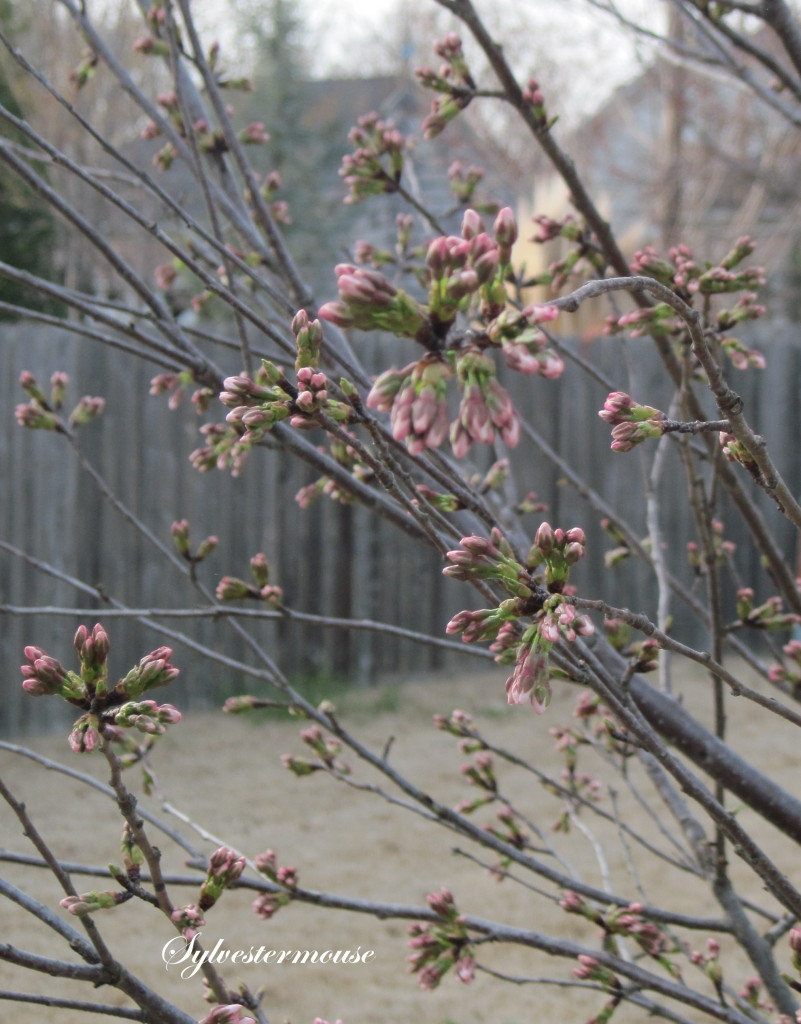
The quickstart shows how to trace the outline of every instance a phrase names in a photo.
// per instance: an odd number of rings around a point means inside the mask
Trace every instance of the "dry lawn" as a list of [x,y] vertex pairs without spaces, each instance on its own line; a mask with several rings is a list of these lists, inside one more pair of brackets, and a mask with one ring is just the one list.
[[[563,913],[551,902],[513,882],[496,883],[486,870],[453,851],[465,843],[400,808],[317,775],[299,780],[281,768],[281,753],[305,754],[297,720],[260,722],[210,713],[193,715],[164,738],[153,762],[169,801],[213,834],[252,856],[269,847],[277,851],[279,863],[297,866],[303,886],[350,896],[421,905],[429,891],[447,883],[463,911],[593,944],[597,929]],[[468,987],[449,975],[435,992],[423,992],[406,970],[406,923],[294,905],[265,923],[250,913],[247,893],[229,893],[208,917],[203,940],[208,949],[221,937],[226,948],[374,949],[375,958],[364,966],[244,965],[226,974],[230,986],[240,979],[265,992],[264,1007],[272,1023],[310,1024],[316,1016],[352,1024],[526,1024],[585,1020],[604,1004],[603,994],[553,987],[507,984],[483,973]],[[557,775],[562,765],[547,729],[570,720],[575,690],[558,685],[552,708],[543,716],[504,706],[501,675],[419,682],[352,695],[342,704],[342,719],[380,750],[392,736],[391,762],[439,798],[453,804],[470,794],[458,772],[464,760],[453,739],[433,729],[430,715],[460,707],[470,712],[488,736]],[[720,914],[703,885],[635,846],[625,845],[593,816],[581,814],[590,834],[555,835],[550,828],[563,808],[530,774],[500,768],[503,789],[569,860],[570,869],[595,886],[611,883],[627,896],[690,912]],[[119,823],[108,799],[75,781],[0,749],[0,771],[61,860],[101,865],[119,861]],[[141,977],[197,1018],[207,1012],[197,980],[185,980],[162,964],[161,949],[174,932],[152,907],[130,903],[94,916],[113,952]],[[730,730],[737,747],[793,790],[798,789],[798,736],[782,722],[738,700],[731,700]],[[571,961],[549,961],[528,949],[483,950],[481,961],[514,976],[571,978]],[[23,973],[0,963],[0,988],[124,1003],[115,992],[91,992],[76,984]],[[61,957],[65,952],[32,917],[5,903],[2,908],[3,940],[33,951]],[[623,812],[661,847],[669,845],[645,810],[590,751],[580,767],[611,781]],[[29,743],[32,750],[106,779],[100,755],[72,756],[63,736],[46,736]],[[745,808],[739,814],[792,877],[797,875],[797,851]],[[46,872],[5,865],[5,876],[52,907],[62,895]],[[0,845],[18,852],[32,852],[9,808],[0,806]],[[41,1024],[72,1024],[97,1018],[67,1010],[38,1008],[32,1016]],[[684,685],[686,703],[701,710],[711,705],[708,683],[699,676]],[[160,839],[167,871],[186,873],[180,851]],[[737,863],[732,866],[757,904],[765,899],[759,884]],[[215,847],[173,817],[171,823],[209,853]],[[647,1019],[642,1009],[623,1008],[614,1019],[622,1024]],[[726,979],[738,987],[751,971],[735,960]],[[676,831],[644,782],[643,799]],[[350,756],[357,781],[378,781]],[[78,891],[104,886],[76,877]],[[141,797],[141,804],[161,814],[158,800]],[[196,890],[186,888],[177,899],[190,903]],[[702,948],[707,936],[695,933],[692,946]],[[8,1003],[0,1019],[13,1019]],[[129,781],[139,791],[139,775]]]

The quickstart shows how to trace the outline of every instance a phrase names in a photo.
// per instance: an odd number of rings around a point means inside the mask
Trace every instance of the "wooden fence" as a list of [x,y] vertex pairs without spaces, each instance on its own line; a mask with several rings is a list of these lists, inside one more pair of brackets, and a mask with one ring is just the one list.
[[[19,666],[24,645],[35,642],[70,665],[71,636],[79,621],[102,619],[103,602],[62,577],[73,577],[134,608],[192,608],[198,601],[191,588],[99,492],[64,439],[48,432],[23,430],[14,423],[14,407],[25,398],[16,381],[24,368],[44,383],[55,369],[70,375],[70,398],[97,393],[108,400],[105,416],[80,430],[80,446],[122,502],[168,545],[172,520],[188,518],[195,543],[211,532],[220,537],[218,550],[198,571],[211,586],[223,575],[248,576],[248,558],[263,549],[289,606],[305,612],[382,620],[442,636],[448,617],[466,601],[463,589],[441,576],[439,559],[361,509],[323,500],[306,512],[299,509],[293,497],[315,474],[283,451],[258,451],[239,479],[223,473],[200,474],[190,467],[187,455],[202,442],[196,430],[201,421],[188,406],[170,413],[164,399],[146,395],[155,369],[62,331],[17,324],[0,328],[0,480],[0,539],[40,561],[38,566],[0,549],[0,651],[3,685],[0,731],[8,735],[51,727],[66,721],[54,701],[28,699],[20,689]],[[647,457],[610,454],[608,430],[596,417],[608,389],[570,366],[561,381],[517,380],[512,385],[522,412],[547,442],[645,535],[639,494]],[[397,677],[442,669],[467,670],[473,663],[459,655],[370,632],[342,632],[282,621],[256,623],[252,632],[274,659],[298,681],[311,676],[338,676],[364,686],[391,672]],[[795,490],[801,492],[801,466],[798,455],[801,348],[794,330],[766,337],[767,370],[732,375],[754,422],[768,439],[774,456]],[[205,706],[233,693],[259,690],[232,668],[206,661],[177,639],[166,639],[137,620],[105,619],[112,638],[112,673],[121,674],[145,652],[165,642],[175,647],[182,677],[170,698],[183,706]],[[542,517],[565,527],[591,524],[593,517],[557,467],[526,445],[511,453],[523,493],[532,488],[551,507],[547,515],[529,516],[526,524],[532,534]],[[597,529],[589,529],[589,555],[580,568],[581,591],[653,613],[655,594],[649,575],[631,563],[604,575],[602,553],[612,545]],[[628,389],[641,400],[658,406],[668,399],[649,344],[605,339],[581,350],[619,388],[624,365],[634,378]],[[248,653],[223,622],[186,618],[167,621],[168,627],[229,657],[248,661]],[[663,529],[670,550],[691,537],[686,497],[669,472],[663,488]],[[13,607],[48,605],[92,609],[91,616],[15,616]],[[795,551],[791,528],[763,501],[759,502],[792,559]],[[744,580],[758,578],[756,558],[742,543],[735,559]],[[694,631],[686,612],[674,601],[678,629]],[[730,539],[745,540],[734,527]]]

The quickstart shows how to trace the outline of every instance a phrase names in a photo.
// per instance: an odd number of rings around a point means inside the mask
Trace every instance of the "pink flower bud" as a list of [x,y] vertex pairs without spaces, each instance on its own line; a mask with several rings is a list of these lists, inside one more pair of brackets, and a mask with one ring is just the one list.
[[543,522],[538,529],[535,536],[534,545],[546,556],[550,554],[554,548],[555,540],[553,529],[547,522]]
[[516,222],[513,210],[509,207],[504,207],[499,211],[494,224],[494,233],[500,247],[508,252],[517,240],[518,234]]
[[464,214],[462,223],[461,232],[463,238],[469,240],[482,233],[486,230],[483,222],[479,214],[474,209],[467,209]]

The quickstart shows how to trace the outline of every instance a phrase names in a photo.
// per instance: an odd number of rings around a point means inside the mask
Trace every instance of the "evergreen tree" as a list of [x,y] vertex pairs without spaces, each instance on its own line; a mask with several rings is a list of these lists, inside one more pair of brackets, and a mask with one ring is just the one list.
[[[342,155],[347,149],[346,134],[350,125],[343,125],[338,110],[328,114],[315,108],[315,92],[319,93],[319,83],[311,82],[309,72],[309,56],[302,43],[303,24],[297,0],[258,0],[245,7],[236,7],[240,40],[253,62],[254,89],[243,107],[243,117],[263,123],[271,138],[264,151],[264,172],[277,171],[283,183],[276,197],[287,203],[291,220],[287,233],[297,257],[314,275],[315,268],[329,268],[331,257],[339,255],[334,240],[339,234],[337,229],[347,215],[342,205],[342,187],[338,172]],[[315,196],[315,203],[309,203],[309,196]],[[325,224],[325,231],[320,230],[321,221]]]
[[[17,268],[47,278],[52,277],[54,270],[52,257],[57,226],[49,207],[5,164],[0,163],[0,260]],[[35,291],[0,275],[0,302],[51,312],[59,312],[59,306]],[[9,72],[5,64],[0,64],[0,106],[19,119],[24,114],[11,86]],[[0,119],[0,133],[6,141],[23,145],[29,145],[24,136]],[[15,30],[11,20],[12,10],[10,3],[1,3],[0,8],[0,24],[6,32]],[[0,309],[0,319],[14,319],[13,313]]]

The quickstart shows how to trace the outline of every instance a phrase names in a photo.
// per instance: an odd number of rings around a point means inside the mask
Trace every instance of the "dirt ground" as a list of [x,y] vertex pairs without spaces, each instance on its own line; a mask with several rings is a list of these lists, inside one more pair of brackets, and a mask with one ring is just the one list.
[[[318,775],[298,780],[281,766],[281,753],[307,753],[298,737],[299,721],[260,721],[206,712],[192,715],[164,737],[153,761],[168,801],[210,832],[251,856],[272,847],[280,863],[297,866],[302,886],[352,897],[422,905],[428,892],[447,884],[464,912],[596,945],[595,926],[564,914],[552,901],[509,881],[499,884],[484,868],[453,849],[468,850],[464,841],[401,808]],[[468,987],[449,974],[435,992],[424,992],[406,969],[407,923],[293,904],[265,923],[250,912],[248,894],[233,892],[209,913],[202,939],[208,949],[220,938],[227,949],[371,949],[375,958],[360,966],[245,964],[225,974],[232,988],[240,980],[264,992],[264,1008],[272,1024],[310,1024],[317,1016],[350,1024],[526,1024],[585,1020],[602,1007],[606,997],[572,988],[506,983],[483,972]],[[432,728],[431,715],[458,707],[470,712],[488,737],[558,776],[563,764],[548,729],[570,721],[576,689],[557,685],[552,707],[544,716],[504,705],[503,675],[497,674],[417,682],[350,695],[342,706],[342,720],[380,751],[392,736],[391,763],[450,805],[472,795],[459,772],[465,760],[454,739]],[[546,853],[543,859],[599,888],[611,884],[624,895],[691,913],[721,914],[701,882],[670,867],[586,813],[569,836],[551,831],[563,807],[530,773],[499,767],[503,788],[565,859],[561,865]],[[104,795],[18,755],[0,749],[0,772],[60,859],[97,865],[120,861],[117,811]],[[195,1017],[206,1014],[198,979],[184,980],[162,961],[162,948],[175,932],[151,906],[130,903],[94,916],[113,952],[143,979]],[[730,728],[736,747],[796,792],[800,759],[798,737],[791,727],[741,700],[730,700]],[[615,803],[662,849],[677,830],[644,781],[639,804],[591,751],[579,767],[609,781],[603,804],[610,811]],[[573,961],[549,960],[529,949],[484,947],[480,962],[518,978],[550,977],[570,980]],[[15,970],[0,962],[0,988],[124,1004],[122,995]],[[2,940],[35,952],[64,958],[64,950],[35,919],[5,901],[0,909]],[[29,748],[106,781],[100,755],[72,756],[62,735],[35,738]],[[3,877],[55,908],[62,893],[45,871],[5,864]],[[739,810],[741,821],[754,824],[758,839],[798,884],[797,851],[747,809]],[[0,846],[21,853],[33,852],[5,803],[0,808]],[[162,810],[158,799],[141,796],[141,802],[208,853],[218,844]],[[71,1024],[99,1018],[68,1010],[38,1007],[34,1018],[42,1024]],[[698,710],[711,706],[709,683],[699,676],[684,684],[684,701]],[[166,871],[186,874],[184,853],[160,837]],[[732,868],[756,903],[770,905],[759,884],[737,863]],[[379,778],[348,754],[356,782],[377,782]],[[738,989],[751,970],[733,960],[727,980]],[[622,1024],[647,1019],[644,1009],[622,1008],[614,1018]],[[78,891],[105,886],[75,876]],[[706,935],[684,933],[696,949],[704,947]],[[196,889],[182,889],[175,902],[193,901]],[[474,847],[470,852],[490,863],[493,855]],[[129,784],[141,793],[140,776],[129,774]],[[484,809],[476,820],[491,823],[493,813]]]

